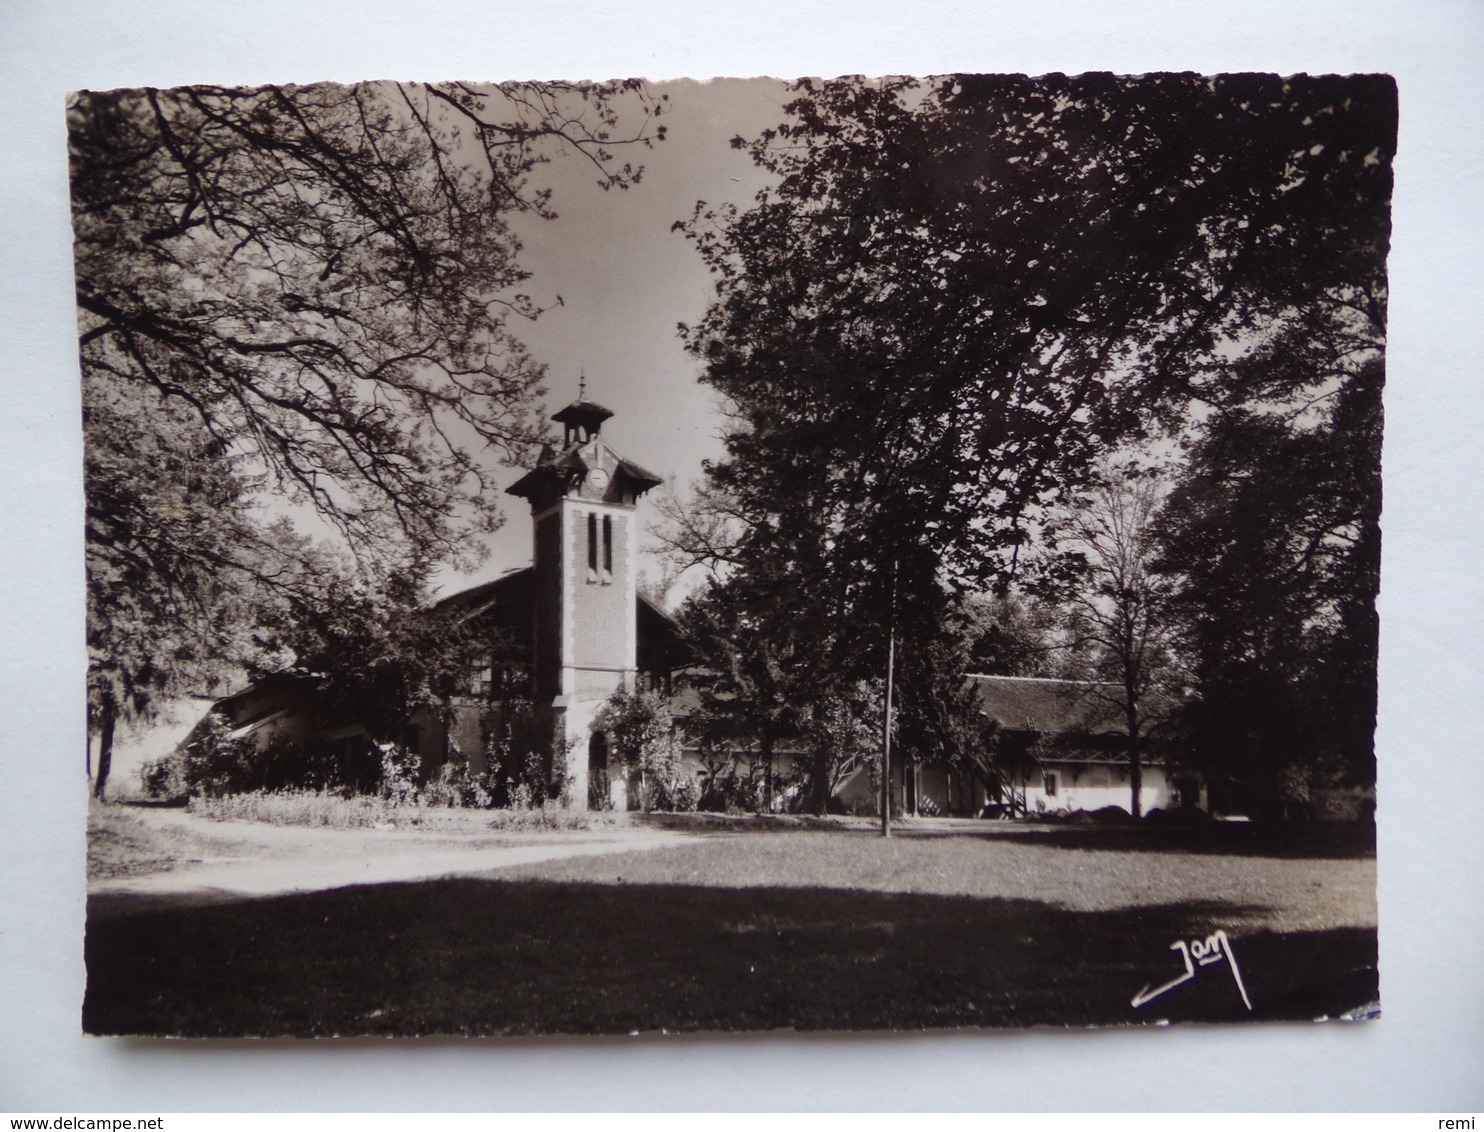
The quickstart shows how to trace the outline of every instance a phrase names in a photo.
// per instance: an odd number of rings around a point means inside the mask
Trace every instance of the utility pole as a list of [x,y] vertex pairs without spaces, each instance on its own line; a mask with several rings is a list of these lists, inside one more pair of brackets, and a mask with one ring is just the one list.
[[891,838],[891,737],[895,642],[895,605],[897,574],[897,561],[894,557],[892,567],[892,583],[888,617],[889,641],[885,702],[883,717],[883,749],[881,783],[881,828],[883,837]]
[[889,640],[888,662],[883,727],[883,749],[881,787],[881,818],[882,836],[889,838],[891,834],[891,738],[895,640],[893,626]]

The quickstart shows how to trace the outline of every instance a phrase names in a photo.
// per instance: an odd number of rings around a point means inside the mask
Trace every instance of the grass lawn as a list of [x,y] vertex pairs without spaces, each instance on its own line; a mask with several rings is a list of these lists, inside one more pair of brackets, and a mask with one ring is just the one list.
[[[651,852],[555,861],[473,877],[360,887],[233,901],[95,894],[89,901],[84,1027],[91,1033],[210,1036],[608,1033],[650,1030],[919,1028],[952,1026],[1129,1024],[1159,1020],[1308,1019],[1358,1008],[1377,999],[1373,864],[1362,850],[1293,851],[1250,843],[1171,848],[1143,837],[1093,847],[1027,835],[876,838],[858,831],[798,829],[706,838]],[[1171,941],[1202,936],[1226,928],[1254,1010],[1246,1010],[1226,963],[1199,968],[1194,978],[1138,1010],[1129,1001],[1142,987],[1167,983],[1184,969]]]

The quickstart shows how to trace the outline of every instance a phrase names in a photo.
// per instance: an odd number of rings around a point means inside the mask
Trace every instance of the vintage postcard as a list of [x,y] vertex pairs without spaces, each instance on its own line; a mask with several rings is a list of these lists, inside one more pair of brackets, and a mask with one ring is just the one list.
[[958,75],[924,77],[192,87],[75,93],[67,104],[85,430],[90,812],[85,1032],[179,1037],[472,1035],[1121,1025],[1375,1018],[1379,1013],[1374,810],[1381,433],[1396,86],[1385,75]]

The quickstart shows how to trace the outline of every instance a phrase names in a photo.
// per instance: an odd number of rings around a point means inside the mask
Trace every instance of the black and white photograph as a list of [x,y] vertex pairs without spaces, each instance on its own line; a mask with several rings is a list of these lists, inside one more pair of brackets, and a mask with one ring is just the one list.
[[384,81],[77,91],[66,106],[82,389],[87,627],[88,876],[82,1030],[91,1035],[195,1038],[556,1035],[1371,1022],[1381,1016],[1375,816],[1382,432],[1397,85],[1387,74],[1166,73],[502,83]]

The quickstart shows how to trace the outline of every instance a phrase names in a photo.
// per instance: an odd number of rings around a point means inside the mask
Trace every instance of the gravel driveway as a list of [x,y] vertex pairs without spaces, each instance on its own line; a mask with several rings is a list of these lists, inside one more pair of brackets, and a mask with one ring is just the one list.
[[209,821],[177,809],[130,809],[128,816],[156,846],[177,846],[174,861],[152,857],[155,869],[89,881],[88,893],[158,895],[194,893],[254,896],[461,875],[577,857],[646,851],[680,844],[694,837],[683,832],[637,827],[619,827],[588,831],[544,831],[540,833],[466,833],[293,827],[241,821]]

